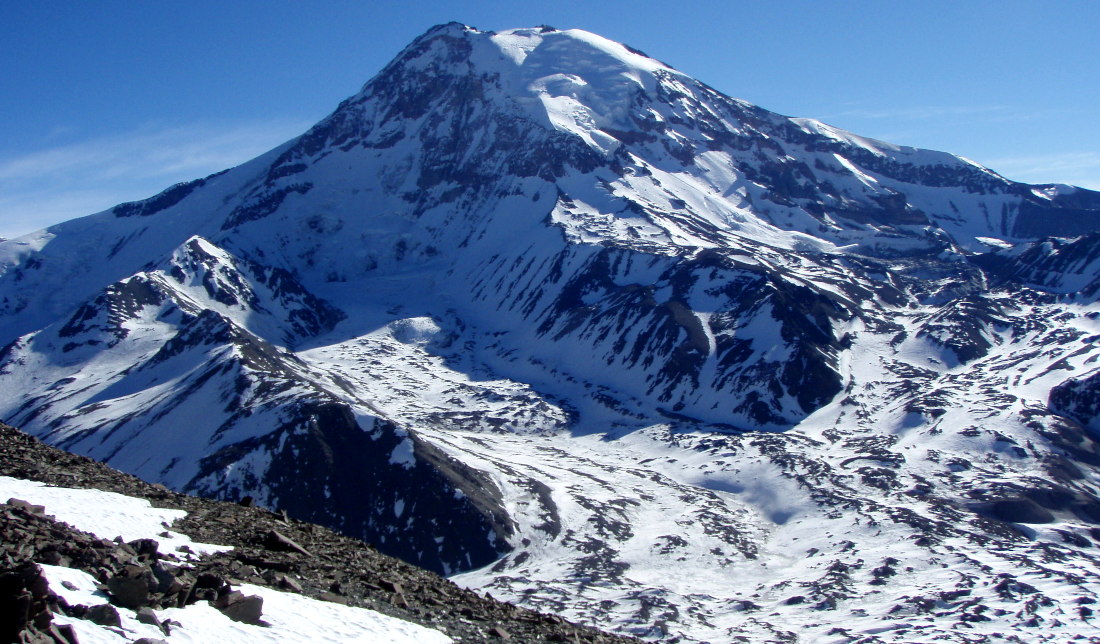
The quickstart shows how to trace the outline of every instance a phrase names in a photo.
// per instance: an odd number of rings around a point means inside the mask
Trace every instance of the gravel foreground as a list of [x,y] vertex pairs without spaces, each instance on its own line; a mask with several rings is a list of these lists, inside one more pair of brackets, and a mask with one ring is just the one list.
[[[81,569],[120,592],[111,592],[113,603],[130,608],[157,608],[207,600],[228,615],[237,614],[241,621],[255,620],[246,599],[233,589],[245,583],[299,593],[308,597],[372,610],[444,632],[456,642],[566,642],[606,644],[641,641],[573,624],[559,617],[524,609],[463,588],[437,575],[382,554],[368,544],[263,508],[198,498],[166,490],[92,460],[50,447],[14,428],[0,423],[0,475],[74,488],[92,488],[144,499],[156,507],[186,510],[188,515],[170,527],[200,542],[232,546],[234,550],[206,555],[183,564],[171,580],[162,572],[177,565],[162,566],[154,546],[133,542],[126,544],[100,539],[52,519],[31,505],[0,503],[0,575],[9,582],[20,578],[33,594],[31,620],[21,641],[66,642],[67,632],[50,625],[44,611],[66,611],[37,588],[32,561]],[[139,577],[158,580],[136,596],[126,591]]]

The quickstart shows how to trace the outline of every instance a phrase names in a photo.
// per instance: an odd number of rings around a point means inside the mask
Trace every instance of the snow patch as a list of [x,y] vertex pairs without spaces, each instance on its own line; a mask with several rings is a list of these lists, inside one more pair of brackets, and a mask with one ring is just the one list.
[[[165,609],[157,612],[158,619],[176,621],[169,639],[172,643],[257,642],[313,644],[355,642],[385,642],[395,644],[449,644],[453,640],[441,632],[366,609],[351,607],[244,583],[238,590],[247,595],[259,595],[263,600],[263,626],[233,621],[204,601],[182,608]],[[119,607],[123,636],[112,630],[85,620],[75,619],[58,614],[53,618],[57,624],[72,624],[82,644],[123,644],[139,638],[165,639],[164,635],[156,626],[139,622],[134,611]],[[89,606],[106,603],[108,598],[98,589],[95,578],[80,570],[40,564],[53,592],[64,598],[70,605],[83,604]]]
[[78,529],[104,539],[112,539],[120,535],[125,542],[148,537],[159,541],[159,552],[186,558],[180,548],[186,546],[196,553],[203,554],[232,550],[229,546],[196,543],[185,535],[171,531],[167,528],[175,521],[184,517],[187,513],[181,510],[152,507],[148,501],[101,490],[53,487],[43,483],[0,476],[0,499],[16,498],[45,507],[47,514]]
[[406,437],[395,447],[391,453],[389,461],[390,464],[397,465],[410,469],[415,466],[416,460],[414,450],[414,445],[411,439]]

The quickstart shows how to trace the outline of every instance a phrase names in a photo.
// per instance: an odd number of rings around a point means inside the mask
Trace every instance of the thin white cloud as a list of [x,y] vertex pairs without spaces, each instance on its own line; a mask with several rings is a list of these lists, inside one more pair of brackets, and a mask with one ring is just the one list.
[[58,194],[47,191],[22,192],[13,194],[0,193],[0,238],[13,238],[73,218],[104,210],[126,199],[118,199],[118,192],[89,190],[68,191]]
[[904,120],[917,120],[940,119],[947,117],[972,116],[991,117],[1002,119],[1030,118],[1032,114],[1009,106],[1000,105],[982,106],[947,106],[926,105],[888,108],[880,107],[846,109],[833,114],[832,117],[841,117],[875,119]]
[[66,220],[106,209],[118,203],[148,197],[175,183],[200,177],[244,162],[305,131],[309,122],[284,119],[261,122],[222,125],[200,124],[159,128],[150,126],[114,136],[98,138],[0,158],[0,237],[11,238]]
[[985,164],[1007,178],[1028,183],[1065,183],[1100,191],[1100,153],[1089,151],[1057,154],[1014,156],[988,160]]

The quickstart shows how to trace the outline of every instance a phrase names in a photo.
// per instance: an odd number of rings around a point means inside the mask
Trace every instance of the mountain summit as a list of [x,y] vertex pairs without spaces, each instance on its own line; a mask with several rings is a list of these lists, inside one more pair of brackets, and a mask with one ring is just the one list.
[[301,136],[236,168],[0,245],[0,418],[41,438],[178,490],[232,500],[244,497],[375,543],[379,549],[511,600],[629,634],[680,641],[863,637],[894,641],[1090,633],[1100,538],[1099,370],[1100,193],[1068,186],[1018,184],[961,157],[867,139],[812,120],[788,118],[731,98],[635,50],[584,31],[541,28],[486,32],[451,23],[427,31],[333,113]]

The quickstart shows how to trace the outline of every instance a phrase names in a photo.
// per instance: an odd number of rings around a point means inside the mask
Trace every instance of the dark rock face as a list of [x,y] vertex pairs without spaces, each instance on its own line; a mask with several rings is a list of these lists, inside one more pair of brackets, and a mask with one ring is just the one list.
[[156,214],[181,202],[195,190],[206,184],[208,180],[218,176],[216,174],[205,178],[177,184],[150,198],[142,201],[122,203],[111,210],[116,217],[147,217]]
[[98,625],[120,627],[121,625],[121,617],[116,608],[109,604],[99,604],[88,608],[84,614],[84,618]]
[[151,570],[137,565],[132,565],[125,567],[107,581],[107,588],[114,601],[123,607],[136,609],[149,604],[150,592],[157,588],[157,582]]
[[258,624],[262,615],[263,601],[262,597],[254,595],[247,596],[238,591],[232,591],[219,596],[213,605],[232,620],[252,624]]
[[249,200],[235,208],[223,224],[223,229],[228,230],[249,222],[260,220],[276,211],[290,195],[297,194],[302,195],[308,193],[314,185],[310,183],[295,183],[289,185],[261,192],[251,196]]
[[[984,487],[971,489],[967,494],[978,502],[974,508],[981,515],[1009,523],[1034,524],[1047,524],[1070,517],[1074,520],[1088,524],[1096,524],[1100,518],[1100,502],[1089,488],[1075,485],[1076,481],[1070,478],[1059,481],[1032,480],[1028,486],[1017,483],[1000,482]],[[1051,467],[1053,474],[1058,475],[1058,471]]]
[[964,364],[985,356],[994,345],[996,336],[993,331],[995,326],[1010,327],[1011,314],[1003,309],[1006,303],[979,296],[973,296],[956,300],[945,306],[923,323],[918,333],[918,337],[927,337],[936,344],[952,351],[960,363]]
[[1006,499],[992,503],[990,511],[993,516],[1003,521],[1017,523],[1036,524],[1051,523],[1055,518],[1051,513],[1029,499]]
[[1019,213],[1013,233],[1017,237],[1031,238],[1048,237],[1073,237],[1093,233],[1100,228],[1100,193],[1093,191],[1076,189],[1068,194],[1059,194],[1053,199],[1045,200],[1036,198],[1032,195],[1027,195],[1019,206]]
[[1092,231],[1072,239],[1052,238],[1029,244],[1009,257],[1002,258],[1003,253],[996,253],[986,261],[991,261],[994,274],[1007,281],[1031,285],[1058,293],[1077,294],[1088,300],[1094,299],[1100,291],[1100,233]]
[[[264,489],[269,499],[294,518],[325,525],[376,545],[379,550],[439,573],[487,566],[509,548],[507,539],[514,531],[495,486],[486,476],[448,457],[415,436],[379,420],[371,427],[360,427],[348,406],[304,403],[296,405],[286,425],[259,439],[231,445],[205,458],[194,481],[187,489],[226,500],[237,500],[253,488]],[[244,455],[258,452],[271,454],[271,466],[251,477],[224,480],[217,474]],[[449,536],[439,544],[435,537],[441,534]]]
[[[507,314],[518,328],[534,329],[539,345],[530,349],[552,359],[557,346],[571,355],[578,344],[592,352],[577,368],[582,379],[603,383],[651,401],[656,408],[684,417],[744,427],[787,428],[833,399],[842,387],[836,361],[842,342],[832,331],[835,325],[854,316],[850,301],[829,291],[802,284],[738,260],[735,253],[716,249],[705,251],[692,258],[644,258],[627,249],[611,248],[570,250],[557,257],[541,258],[521,248],[522,256],[499,256],[469,277],[474,299]],[[624,383],[644,374],[644,388]],[[700,315],[695,311],[700,301],[708,302],[708,313]],[[865,290],[853,284],[841,284],[863,294]]]
[[1051,390],[1049,401],[1050,408],[1055,412],[1073,419],[1089,429],[1095,435],[1100,435],[1100,372],[1093,372],[1082,377],[1068,379]]
[[48,585],[39,568],[31,563],[15,566],[6,566],[0,569],[0,635],[6,642],[20,642],[25,637],[32,638],[49,630],[52,626],[52,614],[48,605],[51,599],[57,599],[48,592]]

